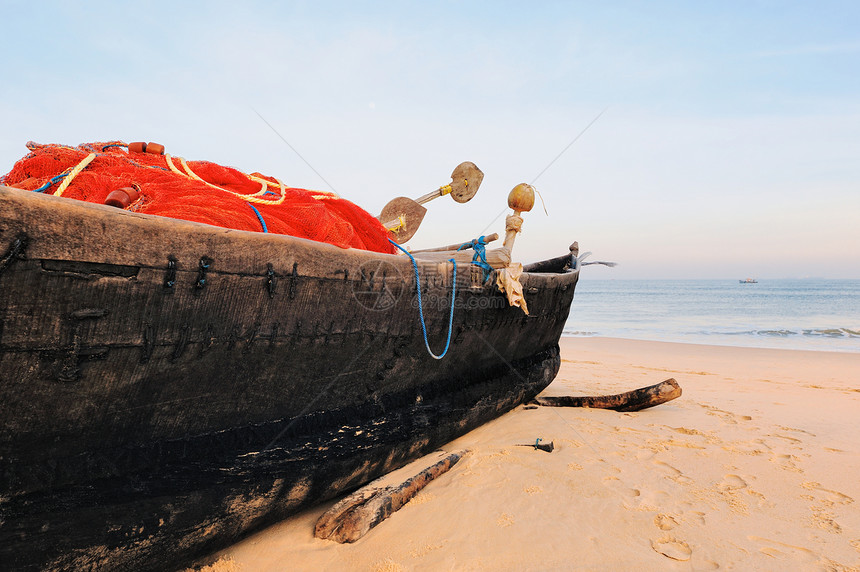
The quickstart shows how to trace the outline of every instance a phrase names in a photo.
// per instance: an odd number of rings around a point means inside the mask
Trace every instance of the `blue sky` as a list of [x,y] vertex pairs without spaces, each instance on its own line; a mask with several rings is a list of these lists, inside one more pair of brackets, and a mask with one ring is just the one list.
[[[375,213],[393,196],[419,196],[447,182],[454,165],[471,159],[485,171],[484,187],[470,203],[435,200],[412,246],[426,247],[502,230],[506,193],[519,182],[531,182],[601,111],[605,113],[534,183],[546,201],[548,216],[538,207],[528,214],[514,254],[525,262],[563,253],[574,239],[598,258],[619,261],[617,269],[589,267],[595,278],[769,278],[815,276],[860,278],[860,4],[853,2],[405,2],[392,5],[375,2],[134,2],[1,2],[4,24],[3,87],[0,91],[0,171],[7,172],[26,152],[26,141],[75,143],[109,139],[159,141],[175,156],[210,160],[278,176],[294,186],[334,190]],[[270,123],[326,180],[321,180],[265,123]]]

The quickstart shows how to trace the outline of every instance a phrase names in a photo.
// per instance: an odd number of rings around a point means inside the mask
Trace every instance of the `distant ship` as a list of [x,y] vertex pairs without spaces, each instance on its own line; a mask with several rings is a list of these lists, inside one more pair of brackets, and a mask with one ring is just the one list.
[[740,280],[739,279],[739,283],[744,284],[754,284],[758,282],[756,279],[752,278],[748,278]]

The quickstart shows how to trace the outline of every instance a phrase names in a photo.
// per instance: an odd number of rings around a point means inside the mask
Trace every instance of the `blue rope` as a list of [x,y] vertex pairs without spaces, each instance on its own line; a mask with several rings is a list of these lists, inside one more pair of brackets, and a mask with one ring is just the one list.
[[419,275],[416,261],[412,254],[395,242],[389,239],[389,242],[409,257],[412,263],[415,277],[418,299],[418,303],[419,315],[422,328],[425,346],[431,357],[438,360],[442,359],[447,353],[449,348],[452,334],[454,305],[456,297],[456,278],[457,264],[454,258],[448,259],[454,264],[452,281],[453,280],[451,305],[449,315],[449,323],[446,343],[443,352],[439,355],[434,354],[429,345],[426,325],[423,314],[423,306]]
[[268,233],[267,226],[261,214],[255,206],[249,202],[245,203],[248,204],[255,213],[262,227],[262,232],[267,233]]
[[483,269],[484,281],[485,283],[489,278],[490,274],[493,270],[486,260],[486,245],[485,236],[483,235],[469,243],[465,243],[458,248],[458,251],[466,248],[473,248],[475,252],[473,256],[472,263]]
[[69,173],[63,173],[65,174],[58,175],[54,177],[47,182],[42,186],[38,188],[33,190],[32,192],[43,192],[49,188],[52,185],[64,179]]
[[[69,174],[68,172],[55,176],[39,188],[33,190],[32,192],[43,192],[53,185],[64,179]],[[167,172],[171,172],[168,168],[152,165],[144,165],[130,159],[127,159],[131,164],[138,167],[154,169],[159,169]],[[127,147],[127,145],[115,144],[110,144],[103,147],[102,151],[110,147]],[[267,232],[265,224],[262,219],[261,215],[257,211],[257,215],[260,220],[264,230],[264,232]],[[89,145],[85,147],[93,152],[99,153]]]

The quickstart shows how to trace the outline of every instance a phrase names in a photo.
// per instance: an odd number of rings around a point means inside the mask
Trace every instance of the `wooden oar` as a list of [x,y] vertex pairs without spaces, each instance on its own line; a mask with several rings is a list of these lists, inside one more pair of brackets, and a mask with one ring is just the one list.
[[[447,251],[457,251],[461,249],[467,249],[473,247],[476,243],[478,239],[473,239],[473,240],[441,247],[439,247],[410,251],[414,254],[417,253]],[[484,236],[484,243],[488,244],[500,238],[496,232],[490,235]]]
[[477,193],[484,176],[481,170],[472,162],[463,162],[455,168],[451,176],[452,182],[414,200],[406,197],[397,197],[388,203],[377,218],[389,231],[393,239],[400,243],[404,243],[414,236],[426,213],[426,208],[421,206],[438,197],[450,194],[455,201],[461,203],[467,202]]
[[452,180],[450,184],[445,185],[434,191],[416,199],[419,204],[424,204],[438,197],[450,194],[455,201],[461,203],[468,202],[477,192],[483,179],[483,173],[474,163],[466,161],[460,164],[456,167],[451,176]]
[[386,204],[381,213],[377,217],[388,231],[392,239],[401,244],[412,238],[423,220],[427,209],[416,201],[407,197],[397,197]]

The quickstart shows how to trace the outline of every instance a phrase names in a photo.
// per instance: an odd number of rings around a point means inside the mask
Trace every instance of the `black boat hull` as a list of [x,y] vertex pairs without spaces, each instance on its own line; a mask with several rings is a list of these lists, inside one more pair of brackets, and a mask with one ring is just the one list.
[[[569,311],[578,272],[525,274],[522,279],[531,315],[513,307],[477,272],[459,268],[450,352],[440,361],[428,356],[419,319],[411,263],[403,257],[341,249],[300,239],[236,231],[130,213],[96,205],[0,188],[0,401],[4,406],[0,444],[0,561],[14,569],[166,569],[218,549],[251,530],[349,490],[434,449],[533,397],[552,381],[559,367],[557,343]],[[439,353],[445,342],[453,276],[448,264],[418,263],[430,346]]]

